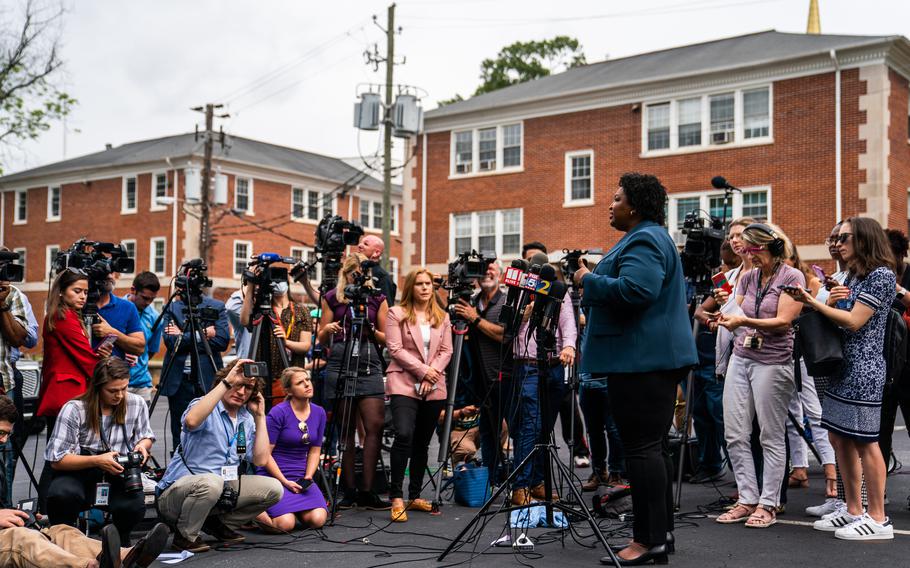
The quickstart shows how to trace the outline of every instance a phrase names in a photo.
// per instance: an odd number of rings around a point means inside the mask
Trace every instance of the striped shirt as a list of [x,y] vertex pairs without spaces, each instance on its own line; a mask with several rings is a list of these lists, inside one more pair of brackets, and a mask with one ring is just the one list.
[[[17,288],[10,286],[10,292],[6,299],[5,306],[9,307],[10,314],[15,322],[27,330],[26,348],[34,347],[37,342],[37,332],[38,326],[33,314],[29,319],[30,307],[26,305],[27,299]],[[2,386],[5,392],[9,392],[14,386],[14,365],[20,356],[19,348],[12,346],[0,336],[0,378],[2,378]]]
[[60,411],[52,436],[45,450],[45,462],[58,462],[69,453],[78,455],[85,449],[97,452],[115,451],[122,455],[132,451],[138,442],[147,438],[154,441],[155,437],[151,427],[146,403],[140,396],[127,392],[125,425],[115,424],[111,416],[102,416],[102,428],[104,436],[110,445],[109,450],[102,441],[100,434],[88,429],[86,412],[83,401],[76,399],[67,402]]

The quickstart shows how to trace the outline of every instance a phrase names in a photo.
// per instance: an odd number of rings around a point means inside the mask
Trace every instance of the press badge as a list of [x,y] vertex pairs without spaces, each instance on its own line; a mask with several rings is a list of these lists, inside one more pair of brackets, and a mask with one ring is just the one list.
[[238,466],[234,465],[235,466],[222,466],[221,471],[221,475],[224,481],[234,481],[238,480]]
[[101,482],[96,484],[96,492],[95,501],[94,505],[99,506],[106,506],[109,504],[110,484],[105,482]]

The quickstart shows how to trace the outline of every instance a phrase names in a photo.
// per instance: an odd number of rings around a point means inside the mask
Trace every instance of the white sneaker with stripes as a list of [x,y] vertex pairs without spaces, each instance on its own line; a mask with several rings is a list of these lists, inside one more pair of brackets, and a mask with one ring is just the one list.
[[878,523],[867,514],[865,514],[856,521],[847,526],[836,530],[834,536],[839,539],[864,541],[869,540],[890,540],[894,538],[893,526],[890,520],[887,516],[883,523]]
[[862,516],[853,516],[844,509],[840,514],[831,514],[827,515],[820,520],[813,522],[813,529],[826,532],[833,532],[846,527],[862,519]]
[[805,511],[807,515],[823,518],[823,517],[832,513],[839,513],[841,509],[846,509],[846,504],[841,500],[835,497],[831,498],[827,498],[825,502],[820,505],[807,507]]

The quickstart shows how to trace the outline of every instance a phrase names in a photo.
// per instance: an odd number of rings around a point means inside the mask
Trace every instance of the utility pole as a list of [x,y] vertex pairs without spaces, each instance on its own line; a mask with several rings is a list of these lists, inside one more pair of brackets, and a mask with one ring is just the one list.
[[389,259],[389,250],[391,246],[390,230],[391,226],[391,211],[392,167],[391,162],[393,118],[392,113],[393,105],[392,94],[393,90],[394,48],[395,29],[394,25],[395,5],[393,2],[388,8],[386,32],[387,40],[385,91],[385,106],[383,136],[384,153],[383,160],[383,172],[382,227],[383,240],[385,244],[380,262],[385,270],[391,271]]
[[[199,255],[206,264],[210,264],[212,240],[210,217],[212,201],[211,186],[213,175],[212,161],[215,132],[213,128],[214,110],[222,108],[222,104],[207,103],[204,107],[196,107],[191,110],[205,113],[204,153],[204,161],[201,186],[200,215]],[[228,114],[222,114],[218,118],[226,118]]]

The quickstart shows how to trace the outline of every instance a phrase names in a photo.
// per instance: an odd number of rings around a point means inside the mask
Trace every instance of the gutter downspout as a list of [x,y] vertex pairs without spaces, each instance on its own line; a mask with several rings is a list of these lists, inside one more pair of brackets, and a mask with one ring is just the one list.
[[835,68],[835,161],[836,165],[835,178],[835,206],[836,214],[835,223],[842,219],[842,164],[841,131],[841,70],[837,59],[836,50],[834,49],[828,51]]
[[420,266],[426,266],[426,254],[427,226],[426,222],[427,202],[427,135],[424,131],[422,140],[421,173],[421,234],[420,257]]
[[178,171],[171,162],[170,157],[166,157],[165,160],[173,172],[173,196],[174,202],[172,206],[172,257],[171,261],[172,265],[171,273],[176,273],[177,266],[177,231],[178,217],[177,213],[178,205],[178,192],[179,180]]

